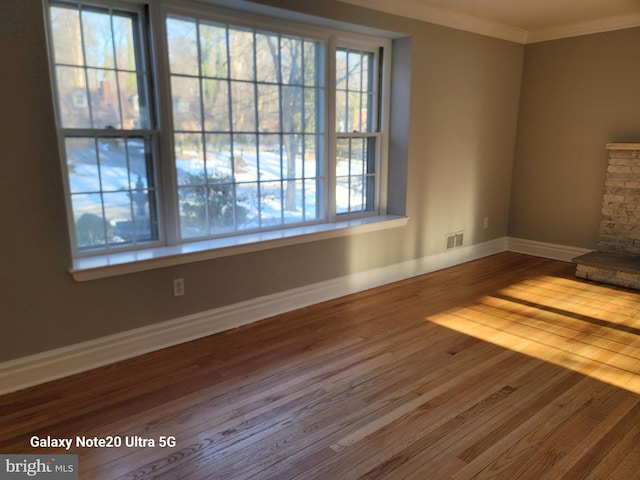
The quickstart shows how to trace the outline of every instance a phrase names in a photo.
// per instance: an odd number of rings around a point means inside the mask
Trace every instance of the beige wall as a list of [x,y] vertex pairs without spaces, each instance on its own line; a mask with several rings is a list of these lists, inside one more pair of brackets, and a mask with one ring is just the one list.
[[510,236],[577,247],[596,248],[607,159],[605,144],[611,142],[640,142],[640,28],[617,31],[535,44],[526,47],[514,169],[509,231]]
[[[399,64],[410,62],[412,93],[409,112],[396,112],[400,121],[408,123],[408,196],[406,210],[411,219],[406,228],[323,241],[76,284],[67,272],[70,260],[41,5],[40,0],[25,0],[18,2],[0,2],[0,92],[2,105],[0,109],[3,173],[0,177],[2,206],[0,252],[0,361],[6,360],[150,324],[256,297],[444,251],[445,233],[464,229],[466,245],[506,236],[507,230],[512,163],[524,48],[516,44],[382,14],[335,2],[268,2],[338,19],[401,32],[413,38],[402,43],[409,53]],[[171,296],[172,278],[185,277],[187,294],[177,300]],[[482,218],[490,216],[490,228],[482,229]]]

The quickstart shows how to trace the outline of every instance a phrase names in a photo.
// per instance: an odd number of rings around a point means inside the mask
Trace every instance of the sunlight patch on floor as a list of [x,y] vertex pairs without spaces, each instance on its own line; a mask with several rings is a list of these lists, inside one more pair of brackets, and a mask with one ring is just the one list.
[[634,293],[569,279],[545,276],[526,280],[503,289],[492,295],[483,297],[470,305],[449,310],[426,318],[431,322],[502,347],[564,367],[621,388],[640,394],[640,295]]

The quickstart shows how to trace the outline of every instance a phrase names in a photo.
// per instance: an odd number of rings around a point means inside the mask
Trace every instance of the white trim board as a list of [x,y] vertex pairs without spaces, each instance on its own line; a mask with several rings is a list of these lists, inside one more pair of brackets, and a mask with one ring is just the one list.
[[576,257],[592,251],[592,250],[581,248],[524,239],[509,237],[507,239],[507,250],[513,252],[526,254],[561,261],[570,262]]
[[419,20],[460,30],[523,44],[528,44],[622,29],[640,26],[640,13],[635,13],[611,17],[593,21],[576,23],[543,30],[526,30],[504,24],[457,12],[449,9],[431,6],[418,0],[398,0],[391,2],[384,0],[338,0],[346,3]]
[[508,240],[504,237],[484,243],[463,247],[411,261],[374,269],[218,308],[56,349],[25,357],[0,363],[0,395],[99,367],[238,327],[293,310],[397,281],[449,267],[505,251]]
[[99,367],[238,327],[307,306],[405,279],[446,268],[506,251],[510,251],[559,260],[567,261],[590,250],[508,237],[502,237],[484,243],[455,249],[414,260],[362,272],[210,310],[56,349],[25,357],[0,363],[0,395]]

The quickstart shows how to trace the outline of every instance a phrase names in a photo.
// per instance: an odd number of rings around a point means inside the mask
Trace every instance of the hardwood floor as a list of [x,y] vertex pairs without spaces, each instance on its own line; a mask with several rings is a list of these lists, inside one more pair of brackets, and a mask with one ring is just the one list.
[[[640,479],[640,294],[574,279],[574,265],[508,252],[481,260],[281,315],[269,320],[0,397],[0,453],[78,453],[81,479],[277,479],[324,480],[367,479],[536,479]],[[154,439],[154,447],[43,449],[29,447],[31,436],[62,438],[120,436],[123,442],[135,436]],[[175,436],[176,446],[158,447],[160,436]]]

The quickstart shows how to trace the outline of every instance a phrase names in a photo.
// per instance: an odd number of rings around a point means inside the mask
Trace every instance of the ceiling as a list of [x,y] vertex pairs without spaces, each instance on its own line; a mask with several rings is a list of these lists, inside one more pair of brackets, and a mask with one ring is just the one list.
[[396,14],[522,43],[527,43],[640,26],[640,0],[395,0],[391,2],[387,0],[342,0],[342,1]]

